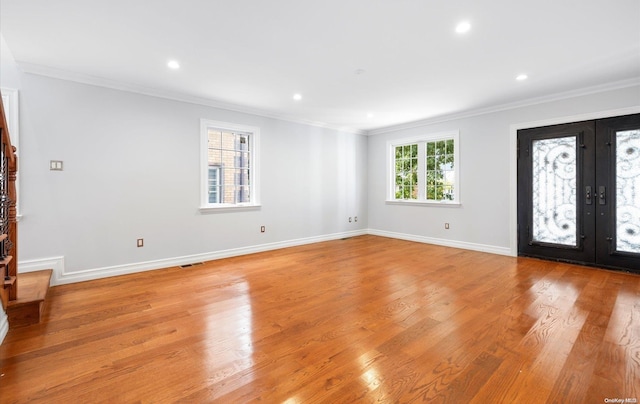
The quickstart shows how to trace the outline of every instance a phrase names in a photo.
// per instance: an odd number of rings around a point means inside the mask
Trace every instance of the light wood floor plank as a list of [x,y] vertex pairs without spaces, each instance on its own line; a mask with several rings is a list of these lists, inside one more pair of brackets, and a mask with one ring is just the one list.
[[0,403],[132,402],[309,403],[388,402],[483,403],[506,402],[547,403],[602,403],[607,398],[640,398],[640,276],[561,263],[501,256],[372,236],[362,236],[209,262],[186,268],[172,268],[55,287],[50,292],[43,323],[10,331],[0,349]]

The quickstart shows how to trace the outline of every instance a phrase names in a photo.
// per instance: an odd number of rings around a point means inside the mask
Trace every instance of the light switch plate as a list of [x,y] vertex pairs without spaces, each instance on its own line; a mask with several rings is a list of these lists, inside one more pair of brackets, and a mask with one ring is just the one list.
[[51,160],[50,163],[50,170],[55,171],[62,171],[63,169],[63,161]]

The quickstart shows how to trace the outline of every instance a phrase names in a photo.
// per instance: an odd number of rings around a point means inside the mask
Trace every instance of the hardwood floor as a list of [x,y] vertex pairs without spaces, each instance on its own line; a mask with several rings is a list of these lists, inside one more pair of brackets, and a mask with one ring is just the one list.
[[0,403],[203,402],[238,403],[260,401],[271,403],[411,402],[490,403],[604,403],[606,399],[640,399],[640,276],[525,258],[514,258],[371,236],[364,236],[215,261],[186,268],[173,268],[51,288],[43,324],[11,330],[0,348]]

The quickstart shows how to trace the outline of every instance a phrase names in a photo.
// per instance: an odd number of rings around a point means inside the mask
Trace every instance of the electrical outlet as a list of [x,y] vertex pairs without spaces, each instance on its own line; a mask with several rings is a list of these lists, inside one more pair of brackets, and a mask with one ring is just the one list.
[[449,223],[445,223],[445,229],[449,229],[450,227]]
[[352,217],[349,217],[348,220],[349,223],[353,222],[352,221]]
[[266,231],[266,227],[265,226],[261,226],[260,228],[260,232],[263,233]]
[[144,245],[144,240],[142,238],[138,238],[140,239],[137,239],[137,247],[143,247]]
[[358,222],[358,218],[356,215],[354,218],[355,223],[356,222]]

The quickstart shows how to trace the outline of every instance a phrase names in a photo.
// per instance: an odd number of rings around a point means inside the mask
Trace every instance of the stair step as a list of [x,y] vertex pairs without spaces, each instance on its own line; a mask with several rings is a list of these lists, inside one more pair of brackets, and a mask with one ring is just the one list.
[[8,263],[14,258],[11,256],[6,256],[5,258],[0,260],[0,266],[4,266],[8,265]]
[[39,323],[44,309],[45,299],[49,289],[52,269],[37,271],[25,273],[19,273],[17,278],[18,284],[18,299],[9,301],[7,307],[7,314],[10,328],[25,326]]
[[4,280],[4,287],[6,288],[12,286],[15,282],[17,278],[17,277],[12,276],[8,276],[8,280],[6,277]]

